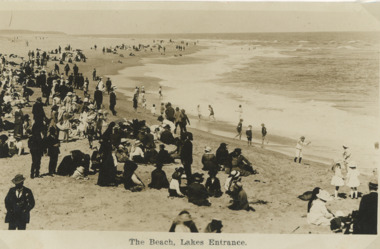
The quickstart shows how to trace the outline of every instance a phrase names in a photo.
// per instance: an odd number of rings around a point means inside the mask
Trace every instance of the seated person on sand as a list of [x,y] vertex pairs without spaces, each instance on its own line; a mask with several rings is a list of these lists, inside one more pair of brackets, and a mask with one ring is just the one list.
[[156,166],[156,169],[152,171],[151,176],[151,183],[147,186],[150,188],[158,189],[158,190],[162,188],[167,188],[169,187],[169,183],[167,179],[166,174],[162,169],[163,165],[162,164],[158,162],[155,166]]
[[211,153],[211,148],[207,146],[205,149],[205,152],[202,157],[202,162],[203,166],[202,170],[207,171],[218,171],[219,168],[215,154]]
[[334,216],[331,211],[329,211],[326,207],[326,202],[332,200],[332,198],[328,192],[319,188],[315,188],[313,191],[311,200],[309,201],[308,205],[307,222],[310,224],[326,226],[330,226],[330,222],[334,217]]
[[145,187],[144,183],[142,182],[136,174],[135,172],[138,167],[138,165],[134,162],[130,160],[127,160],[124,165],[123,179],[124,187],[127,190],[129,190],[133,192],[137,192],[142,191]]
[[369,183],[369,189],[370,193],[363,196],[360,202],[357,219],[354,225],[354,234],[377,234],[377,230],[378,204],[378,192],[377,194],[378,186],[378,177],[376,171]]
[[85,173],[87,174],[89,167],[90,162],[90,158],[89,155],[85,154],[78,150],[74,150],[70,152],[70,155],[65,156],[62,160],[58,167],[57,172],[58,175],[67,176],[71,176],[77,168],[77,167],[82,166],[85,168]]
[[184,168],[182,167],[178,168],[176,168],[174,173],[172,175],[172,179],[169,186],[169,197],[183,197],[185,196],[182,192],[180,188],[182,176],[184,173]]
[[222,221],[218,219],[212,219],[212,221],[207,225],[205,229],[205,233],[221,233],[221,230],[223,226]]
[[164,127],[164,131],[161,133],[160,140],[162,142],[165,144],[175,144],[175,139],[171,131],[170,132],[170,127],[171,126],[167,125]]
[[145,135],[144,137],[141,141],[146,149],[155,149],[156,147],[156,145],[154,141],[155,140],[154,136],[151,132],[150,128],[149,127],[145,127]]
[[229,175],[226,180],[224,185],[225,191],[226,194],[230,195],[232,191],[231,190],[231,186],[233,186],[237,181],[241,181],[240,172],[235,170],[233,170]]
[[253,208],[249,206],[247,195],[243,188],[243,186],[241,182],[239,181],[235,181],[231,187],[231,196],[233,199],[233,203],[228,208],[232,210],[243,210],[250,211],[250,210],[254,211],[254,209]]
[[165,150],[165,146],[164,144],[160,144],[160,149],[157,156],[157,162],[163,164],[169,164],[174,163],[174,159],[171,156],[167,150]]
[[[223,170],[227,168],[230,169],[226,171],[230,171],[231,163],[231,158],[230,158],[226,143],[221,143],[219,147],[216,152],[216,159],[218,164],[222,171]],[[228,174],[231,172],[225,172]]]
[[208,192],[210,197],[219,197],[223,194],[221,190],[221,187],[219,179],[216,176],[218,171],[216,170],[211,170],[208,172],[209,176],[208,178],[207,178],[205,186]]
[[129,159],[135,162],[140,163],[145,163],[143,148],[143,144],[142,146],[141,142],[136,142],[134,146],[132,146],[131,153],[130,152],[130,157]]
[[71,177],[77,180],[87,180],[90,178],[86,177],[85,176],[85,168],[83,166],[79,166],[74,172],[72,176]]
[[10,132],[9,137],[7,143],[8,145],[10,157],[11,156],[18,154],[16,155],[22,155],[24,153],[24,149],[22,141],[21,142],[20,138],[14,138],[13,134],[11,133]]
[[241,150],[240,148],[236,148],[230,155],[231,155],[231,166],[232,166],[231,170],[235,170],[239,171],[241,176],[248,176],[252,174],[256,174],[256,172],[252,167],[252,163],[241,154]]
[[171,121],[167,119],[162,116],[160,116],[156,119],[160,122],[159,128],[160,126],[160,131],[162,132],[163,130],[162,129],[167,125],[171,126],[170,127],[170,130],[173,131],[174,131],[175,127],[175,124]]
[[0,158],[4,158],[9,157],[9,149],[8,145],[6,141],[8,140],[8,137],[4,134],[0,136]]
[[179,214],[173,222],[169,230],[169,232],[192,233],[198,233],[198,230],[190,215],[188,211],[184,210],[179,213]]
[[194,173],[192,177],[193,179],[193,183],[192,183],[188,186],[187,191],[188,201],[196,205],[201,206],[211,206],[211,204],[208,200],[209,195],[204,185],[202,185],[203,180],[203,174],[198,173]]
[[117,149],[115,153],[115,155],[117,159],[118,162],[125,163],[129,157],[128,149],[127,149],[121,144],[120,144]]

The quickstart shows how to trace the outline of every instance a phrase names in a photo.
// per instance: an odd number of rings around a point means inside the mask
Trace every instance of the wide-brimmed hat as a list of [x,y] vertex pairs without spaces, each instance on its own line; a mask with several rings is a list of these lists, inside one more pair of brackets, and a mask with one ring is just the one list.
[[229,173],[234,177],[239,177],[240,175],[240,171],[233,170]]
[[18,184],[24,181],[25,179],[23,175],[21,174],[17,174],[12,180],[12,181],[14,184]]
[[332,198],[330,194],[325,190],[320,190],[320,191],[316,196],[320,199],[326,201],[330,201]]
[[301,136],[300,139],[305,139],[305,136]]
[[349,162],[349,166],[348,164],[349,168],[356,168],[357,166],[356,162],[353,161]]
[[73,93],[72,92],[68,92],[67,95],[67,96],[71,96]]
[[192,221],[191,215],[186,211],[183,211],[179,214],[181,215],[178,215],[177,219],[178,221],[183,223],[184,222]]
[[194,181],[202,182],[204,180],[203,175],[204,174],[198,173],[194,173],[193,176],[192,175]]
[[85,168],[82,166],[80,166],[76,169],[79,173],[84,174],[84,172]]
[[211,147],[207,146],[205,148],[205,152],[210,152],[211,151]]
[[345,143],[343,146],[344,149],[349,148]]
[[234,152],[241,153],[242,149],[241,151],[241,148],[235,148]]
[[378,178],[374,176],[374,177],[371,178],[369,182],[369,188],[377,189],[378,187]]

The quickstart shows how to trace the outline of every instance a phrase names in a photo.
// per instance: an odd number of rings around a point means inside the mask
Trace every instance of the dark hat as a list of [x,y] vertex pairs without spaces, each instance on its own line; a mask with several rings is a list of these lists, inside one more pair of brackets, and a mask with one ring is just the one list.
[[204,174],[198,173],[194,173],[192,176],[193,180],[197,182],[202,182],[204,180],[203,175]]
[[220,144],[221,147],[225,147],[229,144],[227,144],[223,142],[223,143]]
[[163,144],[158,145],[161,147],[159,148],[165,148],[165,145]]
[[378,187],[378,179],[375,177],[374,177],[370,180],[369,184],[369,188],[373,189],[377,189]]
[[235,148],[234,152],[241,153],[241,148]]
[[12,182],[15,184],[18,184],[24,181],[25,179],[22,174],[17,174],[14,178],[13,180],[12,178]]

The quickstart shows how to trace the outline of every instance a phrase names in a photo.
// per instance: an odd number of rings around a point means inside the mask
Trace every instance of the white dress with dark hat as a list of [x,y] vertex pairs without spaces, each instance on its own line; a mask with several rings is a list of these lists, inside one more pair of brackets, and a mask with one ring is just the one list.
[[346,185],[349,187],[358,187],[360,184],[359,178],[358,178],[360,174],[358,170],[355,168],[349,168],[347,175],[347,180]]
[[341,171],[341,169],[337,167],[335,169],[335,173],[333,177],[332,176],[331,185],[336,186],[344,186],[344,182],[343,177]]

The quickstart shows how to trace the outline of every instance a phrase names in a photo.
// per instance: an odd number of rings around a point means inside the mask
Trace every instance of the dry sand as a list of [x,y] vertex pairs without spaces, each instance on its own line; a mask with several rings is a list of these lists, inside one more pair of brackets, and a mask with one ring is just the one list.
[[[305,160],[304,164],[294,164],[291,157],[255,146],[248,148],[245,142],[219,136],[195,129],[189,128],[194,136],[194,157],[193,172],[201,172],[201,158],[205,145],[210,146],[215,151],[221,142],[228,143],[230,152],[236,147],[240,147],[260,174],[243,178],[244,188],[256,212],[232,211],[227,208],[230,199],[225,194],[220,198],[210,198],[211,207],[199,207],[187,202],[187,199],[170,199],[166,190],[154,190],[148,189],[139,193],[133,193],[124,189],[122,185],[115,187],[100,187],[96,185],[98,175],[90,175],[88,180],[75,180],[69,177],[58,176],[29,179],[31,159],[30,155],[17,156],[7,159],[0,159],[2,170],[0,185],[0,199],[4,199],[9,188],[13,186],[11,180],[16,174],[20,173],[27,177],[25,185],[33,190],[37,205],[31,212],[31,221],[27,228],[34,230],[109,230],[165,232],[169,230],[172,221],[181,210],[186,209],[190,212],[200,232],[204,231],[207,224],[214,218],[222,219],[224,225],[223,232],[232,233],[290,233],[299,226],[295,233],[331,233],[329,227],[318,227],[306,224],[306,210],[307,202],[300,200],[297,196],[317,186],[324,188],[333,194],[334,187],[330,185],[332,170],[324,164]],[[77,63],[81,72],[91,80],[93,67],[97,69],[98,75],[116,75],[119,70],[141,63],[140,59],[146,57],[163,56],[156,52],[137,52],[135,57],[127,56],[123,58],[113,54],[102,55],[100,43],[112,42],[100,39],[50,35],[46,40],[32,40],[28,49],[22,41],[11,43],[8,38],[0,38],[2,52],[12,51],[25,56],[28,50],[38,47],[48,48],[63,47],[69,43],[75,48],[83,49],[88,58],[86,63]],[[158,122],[148,111],[135,113],[132,108],[132,103],[118,92],[117,117],[109,117],[108,122],[123,117],[130,119],[145,119],[149,125]],[[360,200],[344,199],[330,202],[327,206],[334,212],[340,210],[347,214],[359,207]],[[62,143],[59,161],[73,149],[79,149],[86,153],[91,153],[87,140],[79,140],[75,142]],[[156,88],[154,79],[146,78],[142,75],[137,79],[132,79],[125,83],[124,91],[143,85]],[[136,172],[146,185],[150,182],[150,173],[155,167],[140,165]],[[360,176],[362,184],[359,188],[359,192],[368,193],[367,176]],[[48,172],[48,157],[42,157],[41,174]],[[177,165],[168,165],[163,168],[169,178]],[[165,56],[173,56],[180,53],[168,48]],[[0,220],[4,221],[5,207],[0,205]],[[198,46],[181,53],[186,61],[186,54],[194,52]],[[225,126],[220,124],[201,121],[210,127]],[[222,172],[218,176],[223,185],[227,175]],[[159,102],[156,96],[147,95],[147,99]],[[108,110],[108,95],[104,95],[104,102]],[[40,94],[39,90],[31,98],[33,102]],[[7,229],[7,224],[0,222],[0,229]],[[94,44],[98,44],[98,51],[89,49]],[[341,192],[349,193],[349,187],[342,187]],[[93,89],[96,83],[90,80],[90,88]],[[130,40],[134,45],[144,41]],[[31,108],[25,108],[23,113],[30,113]],[[122,44],[119,39],[110,45]],[[50,106],[44,110],[49,115]],[[267,202],[267,204],[259,204],[259,200]],[[49,67],[52,68],[53,63],[49,61]],[[122,84],[112,79],[116,85]],[[121,163],[117,169],[122,170]],[[124,63],[116,63],[119,59]],[[82,97],[82,92],[78,91]]]

